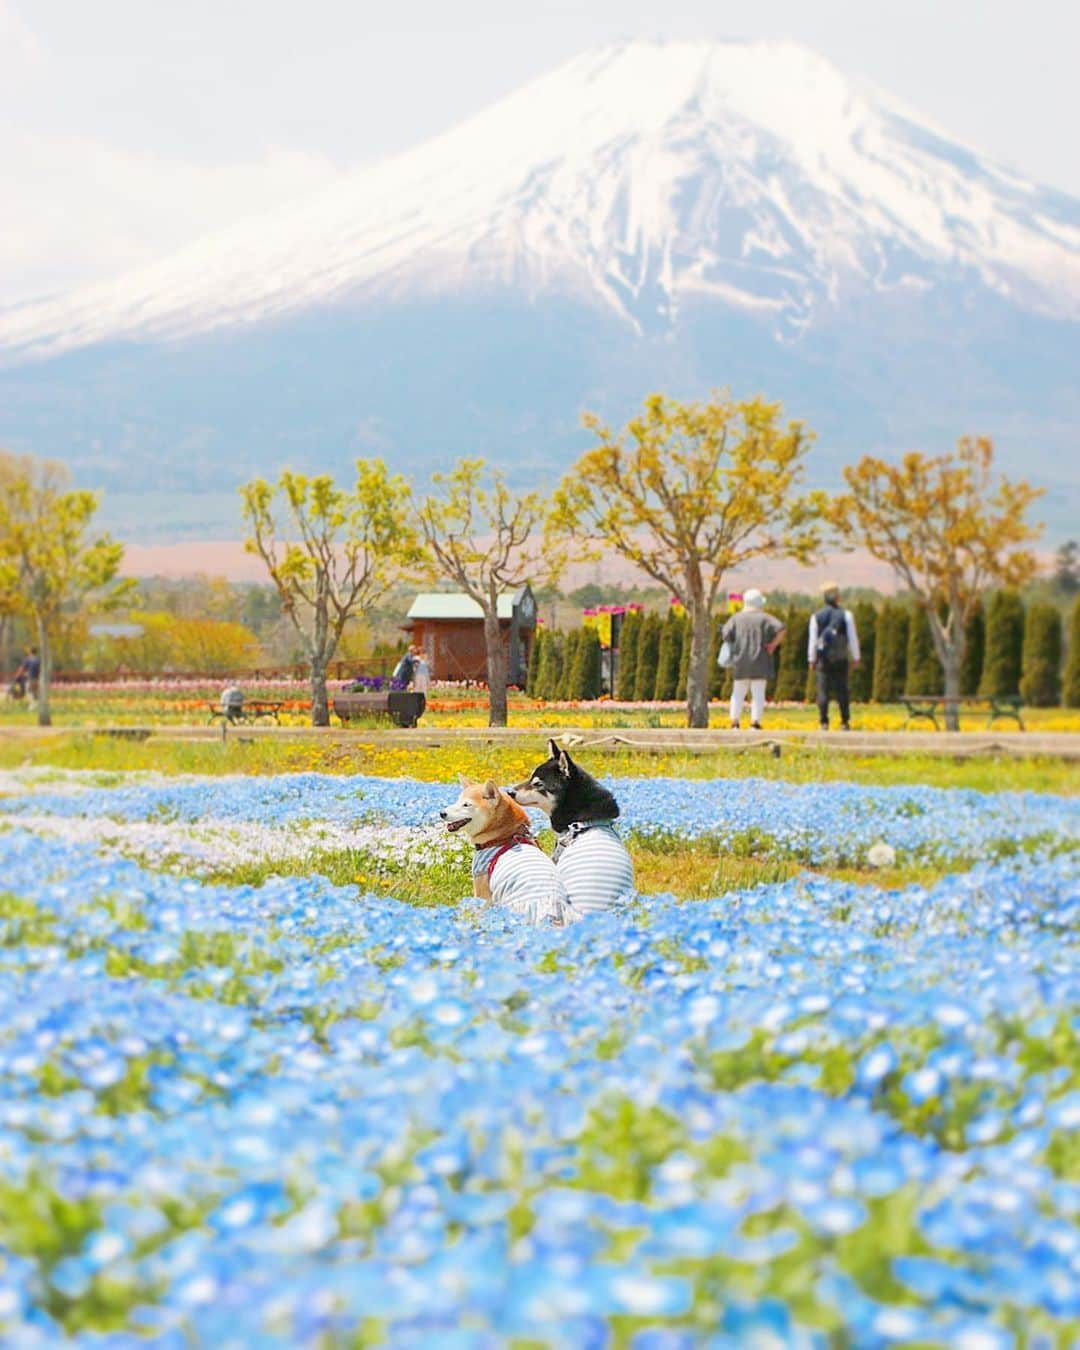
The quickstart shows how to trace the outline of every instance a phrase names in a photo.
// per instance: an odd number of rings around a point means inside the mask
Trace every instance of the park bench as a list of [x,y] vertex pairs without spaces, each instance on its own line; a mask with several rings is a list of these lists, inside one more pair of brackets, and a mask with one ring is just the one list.
[[344,725],[356,716],[377,715],[387,716],[396,726],[408,728],[415,727],[426,706],[426,697],[424,693],[401,690],[389,690],[377,692],[342,692],[334,694],[332,710]]
[[1020,710],[1023,701],[1018,696],[997,696],[971,697],[949,700],[943,695],[930,695],[918,696],[904,695],[901,700],[908,714],[902,727],[906,728],[913,720],[922,719],[930,721],[936,730],[940,730],[937,713],[944,714],[949,703],[959,710],[970,708],[987,709],[987,726],[992,727],[997,718],[1010,718],[1018,723],[1020,730],[1025,730]]
[[243,704],[226,707],[211,703],[207,705],[209,710],[209,721],[212,725],[216,720],[228,725],[265,723],[271,721],[276,724],[280,724],[280,711],[285,706],[284,701],[262,700],[245,700]]

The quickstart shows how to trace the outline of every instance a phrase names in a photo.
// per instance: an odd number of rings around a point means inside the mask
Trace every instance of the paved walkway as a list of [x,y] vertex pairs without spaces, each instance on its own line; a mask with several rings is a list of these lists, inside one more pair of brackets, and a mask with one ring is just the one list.
[[1080,733],[1046,733],[1003,731],[949,733],[922,731],[894,732],[791,730],[737,732],[727,729],[651,728],[608,729],[559,727],[550,729],[527,727],[485,728],[460,727],[360,729],[293,727],[224,727],[201,724],[189,726],[156,724],[143,726],[57,727],[46,729],[24,726],[0,729],[0,737],[32,739],[47,736],[100,734],[133,739],[192,740],[252,739],[297,740],[312,738],[335,743],[393,744],[435,747],[462,742],[489,744],[520,741],[543,745],[550,736],[569,747],[586,746],[591,750],[677,751],[699,753],[757,748],[827,749],[831,753],[894,754],[917,753],[955,757],[990,754],[1025,757],[1042,755],[1080,761]]

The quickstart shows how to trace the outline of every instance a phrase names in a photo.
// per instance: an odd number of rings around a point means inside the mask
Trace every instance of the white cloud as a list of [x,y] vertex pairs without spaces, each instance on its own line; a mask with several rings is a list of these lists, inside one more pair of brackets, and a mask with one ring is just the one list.
[[87,138],[48,136],[10,130],[0,136],[0,153],[9,208],[0,237],[0,305],[9,304],[147,262],[207,231],[317,189],[334,177],[335,167],[325,156],[288,150],[269,151],[251,162],[235,164],[198,164],[133,153]]

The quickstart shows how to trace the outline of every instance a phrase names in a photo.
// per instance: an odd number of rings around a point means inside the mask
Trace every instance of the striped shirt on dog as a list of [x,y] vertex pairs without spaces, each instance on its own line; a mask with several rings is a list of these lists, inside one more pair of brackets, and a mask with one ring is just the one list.
[[613,825],[605,822],[575,822],[559,837],[554,856],[557,872],[564,885],[571,904],[582,914],[607,910],[635,895],[633,863],[627,850]]
[[489,882],[493,902],[519,914],[533,924],[550,923],[561,925],[575,917],[566,913],[564,888],[550,857],[538,846],[515,841],[509,849],[502,843],[476,849],[472,869],[474,878],[488,873],[494,860],[494,868],[490,873]]

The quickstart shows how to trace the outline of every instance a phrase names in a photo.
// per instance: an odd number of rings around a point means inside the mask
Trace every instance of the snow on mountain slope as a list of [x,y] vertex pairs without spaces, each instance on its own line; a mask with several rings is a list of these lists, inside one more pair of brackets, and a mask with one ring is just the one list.
[[946,138],[884,95],[849,81],[816,55],[787,43],[638,43],[583,55],[411,153],[343,174],[338,184],[289,210],[243,223],[120,279],[0,312],[0,355],[41,357],[105,341],[179,338],[315,307],[507,288],[531,297],[554,291],[614,310],[642,332],[675,323],[680,304],[703,298],[768,318],[779,336],[794,336],[824,308],[869,290],[927,289],[946,281],[983,285],[1031,313],[1080,320],[1080,202],[1020,180]]

